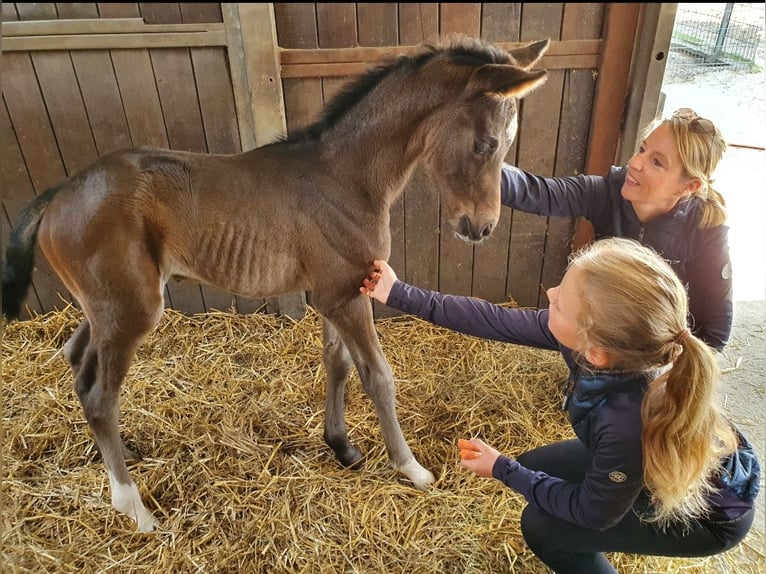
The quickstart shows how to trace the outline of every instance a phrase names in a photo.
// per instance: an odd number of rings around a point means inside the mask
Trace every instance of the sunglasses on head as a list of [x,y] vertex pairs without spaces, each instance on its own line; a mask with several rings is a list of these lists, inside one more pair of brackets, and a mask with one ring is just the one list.
[[715,127],[711,121],[705,118],[698,116],[696,112],[689,108],[680,108],[672,114],[672,119],[680,119],[688,122],[689,128],[696,133],[715,133]]

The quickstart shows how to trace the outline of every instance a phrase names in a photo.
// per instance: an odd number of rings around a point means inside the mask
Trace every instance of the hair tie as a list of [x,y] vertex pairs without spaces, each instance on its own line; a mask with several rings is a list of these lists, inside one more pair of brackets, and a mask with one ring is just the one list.
[[683,345],[688,338],[691,334],[690,330],[687,328],[678,333],[673,340],[677,345]]

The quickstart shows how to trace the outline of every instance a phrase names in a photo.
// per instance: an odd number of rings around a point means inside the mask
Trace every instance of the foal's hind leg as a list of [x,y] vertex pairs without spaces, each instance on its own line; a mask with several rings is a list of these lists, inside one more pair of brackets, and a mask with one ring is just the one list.
[[[404,438],[396,415],[395,392],[392,370],[384,355],[375,331],[372,315],[372,308],[368,299],[358,295],[342,308],[335,307],[325,315],[333,324],[350,353],[359,375],[365,392],[374,403],[391,464],[395,469],[408,477],[417,489],[427,489],[435,480],[433,474],[421,466],[414,457]],[[343,416],[343,403],[337,399],[341,392],[336,388],[327,392],[335,395],[334,409],[326,414],[329,418],[325,424],[335,431],[344,429]],[[329,382],[338,385],[338,379]],[[349,442],[346,436],[344,442]]]
[[[98,290],[89,289],[83,306],[90,325],[90,339],[80,362],[75,385],[87,421],[103,458],[110,480],[113,507],[118,511],[130,515],[136,522],[140,531],[148,532],[156,528],[156,520],[144,506],[137,487],[129,475],[125,460],[123,443],[119,434],[118,423],[120,408],[120,388],[138,345],[147,332],[157,324],[163,311],[161,284],[155,265],[149,260],[134,261],[130,274],[120,274],[123,270],[107,269],[108,262],[100,268],[105,272],[112,271],[119,280],[101,283]],[[69,348],[73,351],[78,349],[79,340],[77,338]],[[110,263],[124,265],[120,258],[111,258]]]
[[80,324],[72,335],[65,344],[62,352],[69,363],[75,378],[78,375],[82,359],[90,341],[90,325],[86,317]]
[[[76,381],[76,390],[80,384],[78,376],[81,370],[81,366],[90,344],[90,324],[86,317],[80,324],[64,346],[63,353],[70,365]],[[127,448],[123,442],[122,447],[123,456],[126,460],[133,461],[140,461],[142,458],[139,453]],[[93,384],[84,380],[83,383],[86,387]]]

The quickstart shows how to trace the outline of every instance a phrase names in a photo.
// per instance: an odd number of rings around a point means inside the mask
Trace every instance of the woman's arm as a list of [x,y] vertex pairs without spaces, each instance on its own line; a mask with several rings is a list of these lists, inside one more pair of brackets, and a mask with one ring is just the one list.
[[606,178],[595,176],[578,176],[551,178],[546,178],[531,174],[516,167],[504,164],[501,176],[501,201],[503,205],[522,211],[547,216],[577,217],[582,216],[590,219],[594,206],[603,206],[608,192]]

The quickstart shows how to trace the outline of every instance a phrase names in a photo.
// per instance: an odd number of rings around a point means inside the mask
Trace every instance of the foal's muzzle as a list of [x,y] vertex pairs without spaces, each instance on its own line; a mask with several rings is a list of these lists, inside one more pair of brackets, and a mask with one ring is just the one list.
[[496,225],[496,221],[484,222],[478,224],[472,221],[469,217],[464,215],[460,219],[455,229],[456,235],[461,239],[469,243],[480,243],[489,237],[492,233]]

